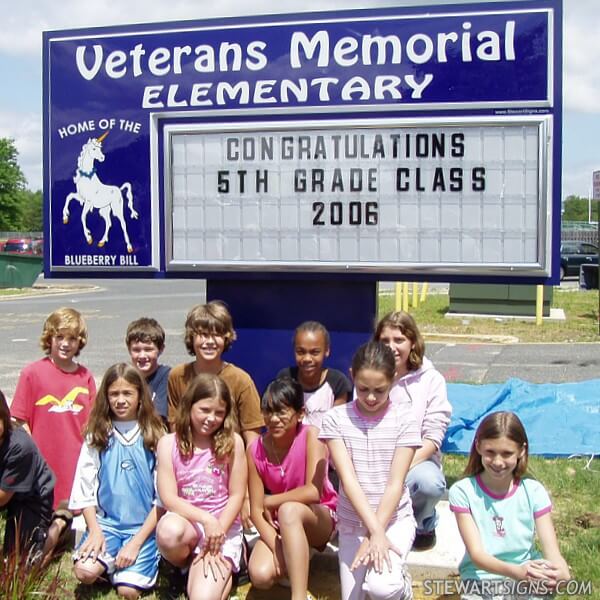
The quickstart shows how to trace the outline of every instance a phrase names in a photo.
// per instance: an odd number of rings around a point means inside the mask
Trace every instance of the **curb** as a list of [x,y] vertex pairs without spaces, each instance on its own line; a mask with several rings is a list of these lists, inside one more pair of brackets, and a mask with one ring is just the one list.
[[56,296],[79,293],[88,293],[101,290],[102,288],[96,285],[64,287],[56,286],[40,286],[36,285],[31,288],[4,288],[7,289],[12,289],[27,290],[22,293],[17,293],[12,295],[0,296],[0,302],[12,301],[22,299],[29,299],[31,298]]

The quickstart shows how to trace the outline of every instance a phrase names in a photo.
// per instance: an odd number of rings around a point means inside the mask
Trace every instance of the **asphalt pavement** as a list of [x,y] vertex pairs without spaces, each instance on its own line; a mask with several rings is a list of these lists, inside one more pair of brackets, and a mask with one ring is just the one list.
[[[70,305],[81,311],[86,318],[90,332],[90,345],[82,352],[82,362],[96,374],[101,374],[110,363],[128,359],[123,339],[127,323],[143,314],[155,316],[167,331],[167,346],[163,359],[166,364],[175,364],[189,360],[183,344],[183,327],[185,316],[191,305],[205,301],[205,286],[202,280],[54,280],[45,282],[41,279],[38,283],[49,286],[48,290],[38,290],[34,296],[0,300],[0,326],[3,342],[0,346],[0,388],[11,397],[21,368],[41,355],[38,343],[43,321],[50,312],[60,306]],[[600,378],[600,335],[597,343],[524,344],[520,343],[483,343],[427,340],[427,355],[450,382],[479,383],[501,383],[514,376],[533,383],[555,383],[580,381]]]
[[536,344],[514,343],[504,344],[464,343],[427,343],[427,355],[449,382],[476,383],[502,383],[511,378],[516,377],[532,383],[554,383],[575,382],[600,378],[600,341],[596,343],[578,343]]

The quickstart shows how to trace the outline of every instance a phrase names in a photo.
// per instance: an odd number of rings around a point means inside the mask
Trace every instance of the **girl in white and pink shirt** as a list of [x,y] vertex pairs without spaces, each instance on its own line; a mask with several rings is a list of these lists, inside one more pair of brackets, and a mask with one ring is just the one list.
[[441,465],[441,447],[451,416],[452,408],[448,400],[445,379],[425,356],[425,343],[412,315],[399,310],[388,314],[379,321],[373,338],[383,343],[393,351],[396,365],[394,381],[390,394],[391,400],[414,418],[422,436],[422,446],[415,454],[406,478],[406,484],[410,492],[414,514],[417,524],[417,531],[413,550],[426,550],[436,545],[435,529],[437,522],[435,507],[445,491],[446,484]]
[[363,600],[368,593],[371,600],[402,600],[412,598],[411,580],[405,566],[406,558],[414,540],[415,525],[409,493],[405,485],[405,478],[416,451],[421,445],[421,436],[414,420],[407,417],[401,407],[390,401],[390,394],[395,372],[395,360],[392,351],[381,342],[369,342],[358,349],[353,358],[351,371],[355,387],[355,401],[332,408],[325,416],[319,437],[326,441],[341,482],[338,504],[339,556],[342,600]]

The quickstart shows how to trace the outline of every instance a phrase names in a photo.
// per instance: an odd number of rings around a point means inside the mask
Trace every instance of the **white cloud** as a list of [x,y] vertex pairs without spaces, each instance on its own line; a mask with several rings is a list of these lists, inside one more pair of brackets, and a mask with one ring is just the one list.
[[565,19],[564,38],[563,42],[564,48],[564,79],[563,84],[565,109],[596,114],[600,112],[600,104],[597,100],[600,96],[600,71],[597,66],[600,58],[600,36],[598,35],[597,0],[567,0],[564,7]]
[[[125,2],[118,0],[96,0],[92,2],[83,2],[79,0],[25,0],[11,6],[10,16],[0,19],[0,53],[41,55],[41,32],[45,30],[67,29],[131,23],[144,23],[245,15],[332,10],[343,8],[365,8],[365,0],[282,0],[278,3],[268,0],[254,0],[246,5],[238,0],[221,0],[217,2],[199,2],[195,0],[171,0],[167,2],[160,0],[129,0]],[[398,5],[394,0],[370,0],[369,7]],[[410,0],[404,4],[418,4],[419,0]]]
[[568,168],[563,168],[562,195],[562,199],[569,195],[575,195],[586,198],[591,192],[593,171],[600,169],[600,165],[592,161],[585,161]]
[[37,113],[15,113],[1,112],[0,117],[0,137],[6,137],[14,139],[16,148],[19,154],[18,162],[27,180],[29,189],[36,190],[42,188],[42,130],[41,115]]

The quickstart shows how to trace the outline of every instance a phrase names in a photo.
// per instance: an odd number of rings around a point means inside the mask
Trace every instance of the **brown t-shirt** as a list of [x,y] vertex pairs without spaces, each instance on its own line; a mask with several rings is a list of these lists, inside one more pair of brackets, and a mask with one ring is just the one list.
[[[242,369],[230,363],[225,363],[218,375],[227,385],[231,395],[237,420],[241,432],[262,427],[264,422],[260,408],[260,399],[254,383],[249,374]],[[168,379],[168,415],[169,423],[172,424],[181,399],[189,384],[196,374],[194,367],[195,362],[176,365],[170,371]]]

